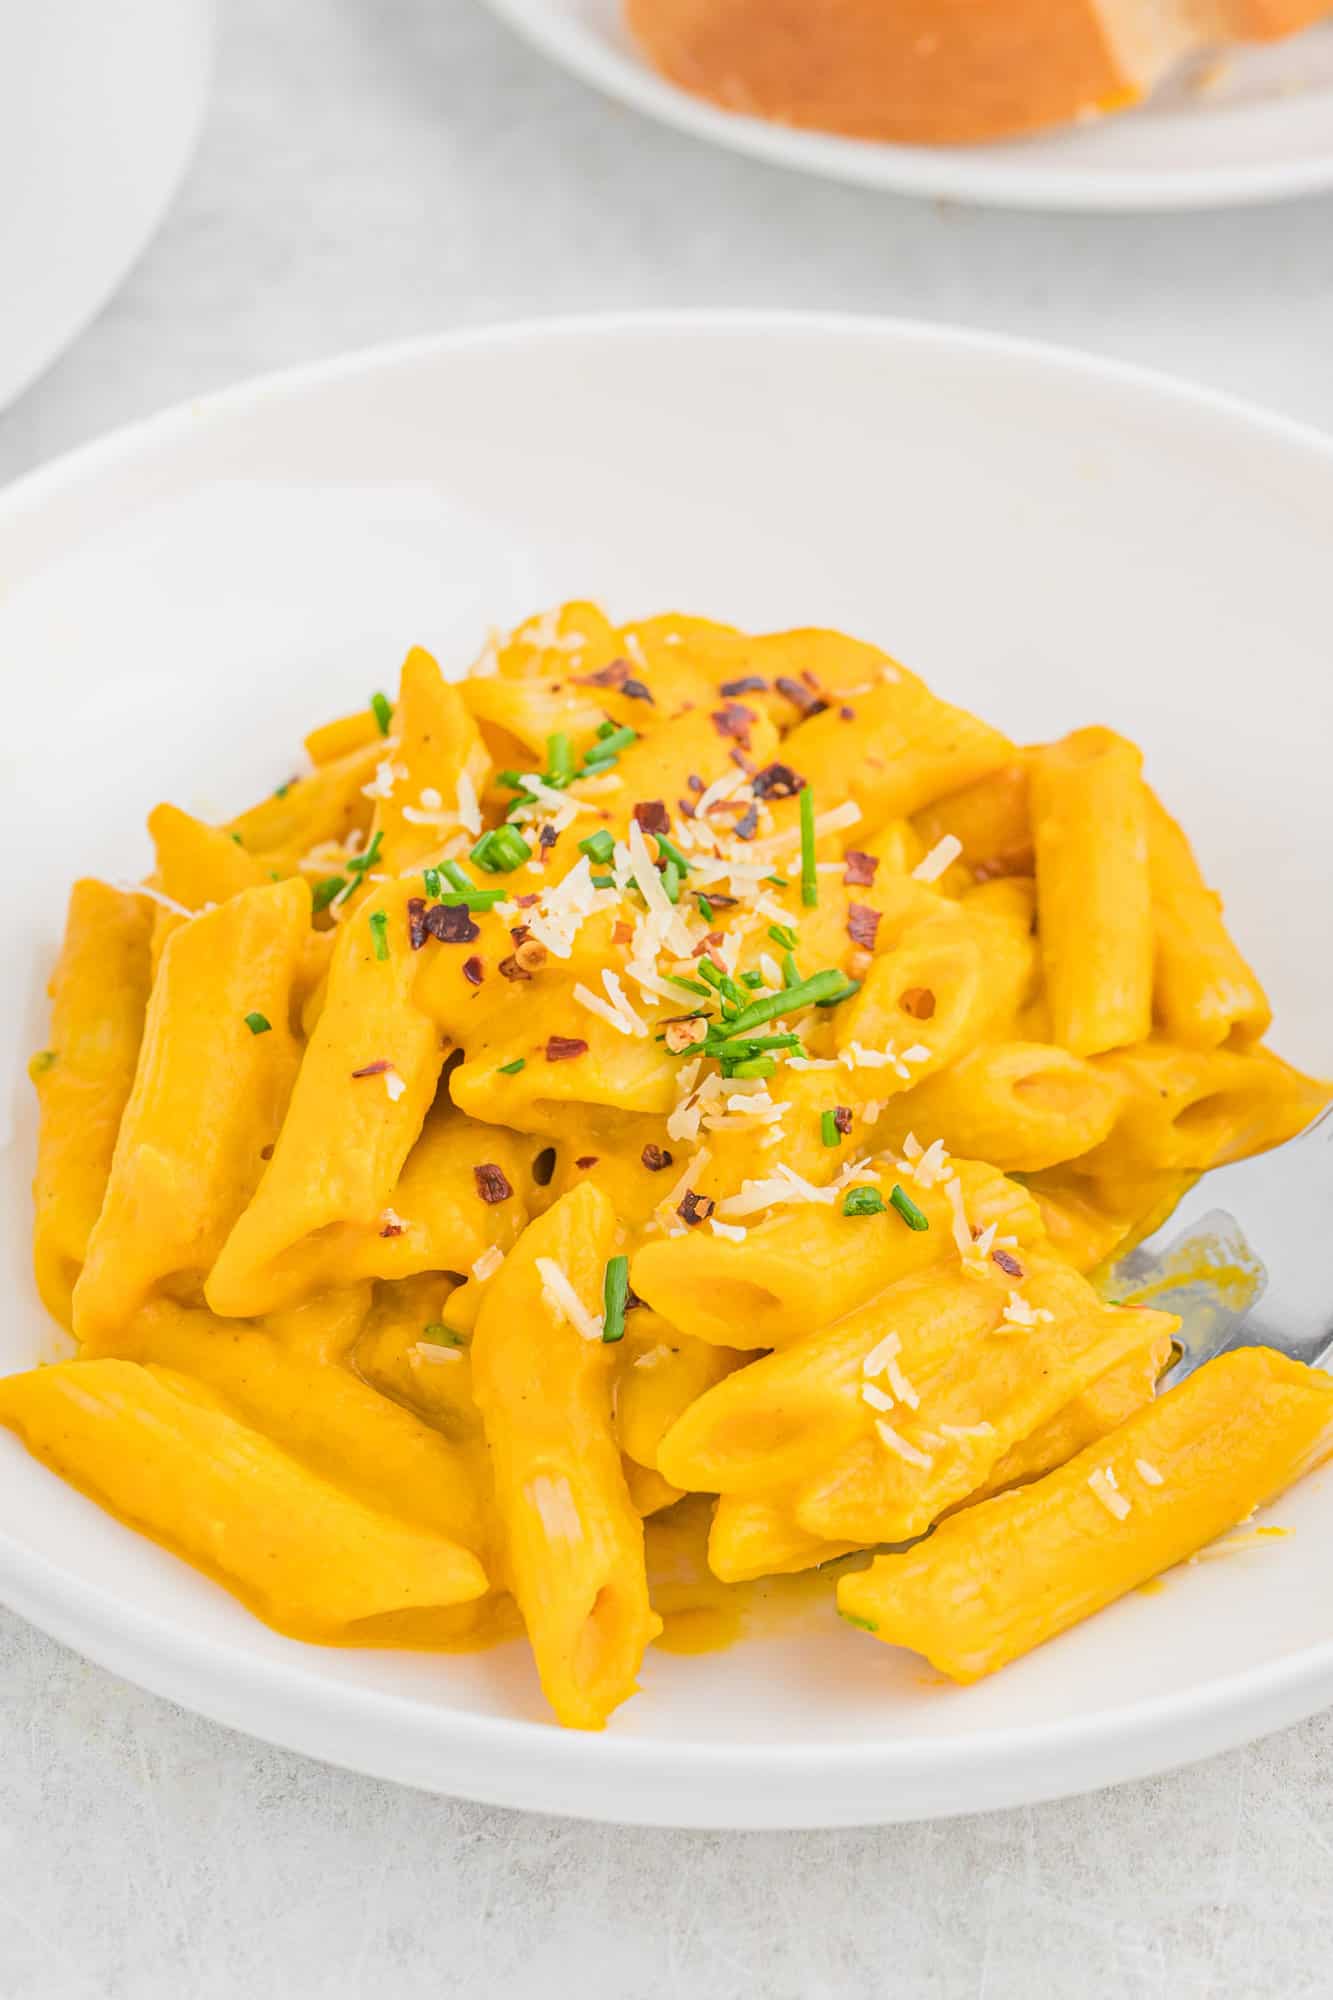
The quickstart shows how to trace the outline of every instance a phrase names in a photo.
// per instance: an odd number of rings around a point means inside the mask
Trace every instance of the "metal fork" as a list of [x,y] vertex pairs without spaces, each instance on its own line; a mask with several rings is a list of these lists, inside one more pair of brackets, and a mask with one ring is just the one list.
[[1296,1138],[1274,1152],[1208,1173],[1183,1201],[1164,1229],[1113,1267],[1111,1293],[1178,1313],[1183,1323],[1176,1338],[1179,1353],[1161,1379],[1161,1387],[1173,1386],[1214,1356],[1232,1348],[1263,1344],[1311,1365],[1333,1365],[1333,1107]]

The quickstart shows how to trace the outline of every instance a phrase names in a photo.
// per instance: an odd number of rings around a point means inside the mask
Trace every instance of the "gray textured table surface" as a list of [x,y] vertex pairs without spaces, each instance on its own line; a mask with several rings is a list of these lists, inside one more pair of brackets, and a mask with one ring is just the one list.
[[[1147,2000],[1328,1994],[1333,1722],[1326,1718],[1194,1770],[1087,1799],[965,1821],[852,1834],[713,1836],[597,1829],[430,1799],[262,1748],[127,1687],[0,1612],[0,2000],[252,2000],[437,1995],[518,2000],[578,1991],[587,2000],[831,2000],[867,1994],[996,2000],[1122,1995]],[[541,312],[668,304],[810,304],[942,318],[1058,339],[1187,374],[1333,428],[1333,200],[1214,216],[1080,220],[923,206],[795,179],[659,132],[553,73],[466,0],[231,0],[211,124],[170,222],[117,298],[71,353],[0,422],[0,481],[117,423],[249,373],[412,332]]]

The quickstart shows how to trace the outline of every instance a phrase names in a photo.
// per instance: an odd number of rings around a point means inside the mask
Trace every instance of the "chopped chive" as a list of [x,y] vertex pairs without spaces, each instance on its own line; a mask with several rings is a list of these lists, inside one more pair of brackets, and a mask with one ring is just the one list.
[[674,843],[664,834],[654,834],[659,858],[676,867],[682,877],[688,873],[691,864]]
[[839,1609],[838,1614],[845,1622],[854,1627],[872,1633],[877,1633],[879,1628],[876,1622]]
[[466,872],[456,861],[449,860],[441,863],[440,872],[453,888],[463,891],[473,889],[476,885]]
[[884,1213],[886,1206],[878,1189],[872,1186],[854,1188],[847,1193],[842,1206],[842,1213],[847,1216],[858,1216]]
[[392,706],[384,692],[377,691],[371,696],[369,706],[377,722],[380,735],[385,737],[389,735],[393,712]]
[[661,873],[661,882],[668,901],[674,905],[679,904],[681,877],[681,873],[674,862],[668,861]]
[[608,873],[594,874],[590,878],[593,886],[600,889],[615,888],[615,876]]
[[828,1148],[836,1148],[841,1142],[842,1135],[838,1128],[835,1110],[826,1108],[821,1114],[821,1137],[823,1145]]
[[384,962],[389,956],[387,933],[388,918],[384,911],[376,911],[369,916],[369,924],[372,935],[375,958]]
[[471,888],[465,891],[451,890],[448,897],[450,905],[461,905],[470,911],[486,912],[509,899],[511,892],[506,889],[489,889]]
[[798,986],[801,982],[799,971],[793,953],[789,950],[784,953],[781,961],[785,988],[790,990]]
[[769,926],[767,936],[782,949],[793,952],[799,939],[796,930],[790,926],[775,924]]
[[298,781],[295,779],[290,779],[277,786],[273,793],[273,797],[280,799],[286,798],[293,784]]
[[[848,985],[839,969],[827,968],[801,981],[799,985],[759,997],[747,1004],[736,1020],[731,1023],[731,1033],[740,1034],[778,1016],[812,1004],[822,1004],[832,993],[844,998],[843,989]],[[856,990],[853,982],[851,990]]]
[[818,887],[815,848],[815,820],[812,788],[807,784],[799,793],[799,803],[801,842],[801,899],[804,906],[812,908],[818,905]]
[[312,905],[315,913],[322,911],[328,906],[345,886],[345,878],[339,874],[320,880],[314,887],[312,894]]
[[793,1034],[786,1034],[754,1037],[750,1036],[737,1037],[727,1032],[722,1038],[704,1045],[704,1053],[718,1056],[722,1060],[741,1060],[770,1049],[801,1047],[800,1038]]
[[521,791],[526,789],[523,782],[524,775],[512,769],[507,768],[496,773],[495,782],[504,788],[517,791]]
[[679,975],[664,975],[666,982],[675,984],[685,990],[705,998],[710,997],[710,987],[703,982]]
[[525,1067],[526,1059],[521,1057],[498,1067],[497,1074],[514,1075],[518,1073]]
[[546,740],[547,766],[545,777],[547,782],[555,784],[568,783],[574,773],[574,759],[571,741],[566,733],[560,732],[548,736]]
[[697,905],[700,913],[706,922],[710,924],[714,921],[714,907],[708,898],[702,894],[697,894]]
[[735,1063],[729,1071],[733,1077],[746,1079],[771,1077],[775,1072],[777,1067],[775,1058],[770,1055],[762,1054]]
[[785,889],[789,884],[788,879],[775,874],[771,874],[763,879],[766,884],[771,884]]
[[763,976],[759,971],[751,969],[742,973],[740,977],[740,983],[751,989],[761,987],[764,983]]
[[603,724],[598,731],[598,741],[589,750],[585,757],[585,769],[588,764],[613,758],[623,749],[627,748],[638,740],[636,731],[628,726],[617,726],[613,724]]
[[441,871],[436,868],[425,868],[423,876],[424,885],[427,896],[434,900],[439,900],[442,888]]
[[34,1078],[49,1071],[55,1064],[57,1060],[56,1052],[50,1048],[36,1053],[30,1059],[28,1067],[30,1077]]
[[623,1338],[625,1330],[625,1310],[628,1294],[628,1256],[618,1255],[609,1260],[605,1268],[603,1295],[604,1311],[602,1340],[606,1345],[618,1342]]
[[615,734],[618,725],[608,717],[597,727],[596,735],[599,740],[603,740]]
[[615,842],[611,833],[607,829],[603,828],[579,841],[578,848],[580,852],[587,855],[592,862],[604,864],[612,860],[614,852]]
[[362,855],[349,857],[344,864],[349,878],[338,899],[339,903],[346,902],[361,884],[370,868],[379,860],[383,836],[382,830],[377,830],[370,844]]
[[890,1203],[910,1229],[918,1232],[928,1230],[930,1226],[929,1219],[907,1194],[900,1185],[895,1185],[890,1196]]
[[271,1023],[263,1013],[257,1011],[253,1011],[244,1016],[244,1022],[253,1036],[261,1035],[271,1030]]
[[269,880],[276,882],[283,879],[280,872],[276,870],[269,870]]
[[430,1343],[456,1348],[465,1348],[468,1343],[464,1335],[440,1321],[428,1322],[423,1328],[421,1337]]
[[710,959],[702,956],[698,962],[700,977],[707,982],[709,986],[715,989],[720,989],[723,983],[724,975],[720,973]]
[[230,836],[233,842],[239,847],[243,847],[244,844],[240,833],[233,831]]
[[836,1005],[854,996],[860,989],[861,982],[847,979],[844,984],[819,999],[815,1004],[824,1008]]
[[510,872],[531,857],[532,850],[529,844],[515,828],[505,825],[491,830],[483,834],[470,851],[470,859],[487,872],[494,873]]

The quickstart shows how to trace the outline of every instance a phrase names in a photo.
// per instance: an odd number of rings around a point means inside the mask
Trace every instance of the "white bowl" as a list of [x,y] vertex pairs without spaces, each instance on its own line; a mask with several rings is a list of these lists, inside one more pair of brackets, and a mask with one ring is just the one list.
[[1218,207],[1290,197],[1333,186],[1333,25],[1317,26],[1278,45],[1231,50],[1219,64],[1190,65],[1134,111],[1001,143],[929,147],[866,141],[795,128],[723,110],[659,76],[624,24],[622,0],[488,0],[494,10],[551,59],[609,95],[667,124],[727,148],[821,177],[905,193],[989,205],[1054,209],[1121,211]]
[[[676,605],[760,627],[821,620],[873,638],[1023,738],[1099,719],[1144,741],[1153,778],[1183,816],[1276,998],[1281,1044],[1294,1059],[1330,1066],[1333,678],[1328,671],[1328,579],[1333,570],[1333,447],[1316,435],[1156,378],[1057,352],[920,326],[767,315],[705,315],[529,327],[436,340],[320,366],[195,404],[70,457],[0,496],[0,643],[11,722],[0,772],[0,839],[11,906],[1,1025],[15,1111],[0,1235],[0,1370],[56,1351],[27,1274],[33,1113],[20,1059],[45,1036],[42,988],[75,872],[131,873],[147,865],[143,812],[162,796],[217,814],[285,778],[302,729],[381,685],[416,639],[460,669],[491,624],[570,594],[599,594],[624,615]],[[642,1689],[601,1736],[563,1734],[548,1722],[523,1648],[456,1658],[319,1650],[275,1637],[210,1583],[110,1520],[0,1436],[0,1599],[109,1667],[210,1716],[334,1762],[493,1802],[640,1822],[767,1827],[878,1822],[1037,1799],[1162,1769],[1281,1726],[1333,1699],[1333,1482],[1317,1474],[1274,1510],[1293,1536],[1176,1574],[974,1689],[959,1691],[818,1610],[764,1612],[749,1640],[709,1657],[649,1656]]]
[[132,6],[109,6],[105,0],[15,0],[0,9],[0,408],[19,394],[89,322],[124,276],[162,219],[193,148],[206,103],[214,35],[214,0],[135,0]]

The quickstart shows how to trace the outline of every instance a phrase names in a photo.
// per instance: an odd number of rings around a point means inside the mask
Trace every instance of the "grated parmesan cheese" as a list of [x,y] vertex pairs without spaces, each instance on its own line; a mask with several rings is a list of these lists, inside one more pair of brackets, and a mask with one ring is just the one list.
[[562,1267],[551,1258],[539,1257],[534,1262],[540,1279],[543,1301],[557,1318],[569,1324],[580,1337],[591,1342],[601,1342],[603,1331],[603,1315],[589,1312]]
[[913,879],[926,883],[932,883],[939,879],[962,852],[962,843],[955,834],[946,834],[917,865],[912,871]]
[[436,1342],[418,1341],[409,1351],[416,1360],[435,1365],[442,1363],[462,1361],[462,1349]]
[[894,1407],[894,1398],[883,1391],[873,1381],[867,1380],[861,1384],[861,1399],[872,1408],[882,1412],[890,1412]]
[[1131,1503],[1114,1485],[1114,1476],[1109,1469],[1096,1468],[1088,1477],[1087,1484],[1097,1499],[1117,1521],[1123,1521],[1131,1511]]
[[1149,1486],[1162,1486],[1165,1482],[1163,1476],[1156,1466],[1150,1462],[1140,1458],[1135,1460],[1135,1467],[1141,1479]]
[[901,1350],[901,1338],[896,1332],[889,1332],[865,1356],[862,1363],[862,1373],[869,1378],[882,1373],[889,1363]]
[[485,1283],[500,1269],[504,1261],[504,1254],[497,1245],[492,1244],[473,1263],[471,1268],[474,1279],[480,1283]]
[[541,1474],[530,1482],[527,1493],[541,1520],[544,1531],[550,1539],[577,1542],[583,1538],[582,1525],[568,1480],[564,1477],[554,1478]]
[[748,1232],[744,1226],[726,1224],[713,1215],[709,1219],[709,1226],[716,1236],[735,1242],[742,1242],[746,1240]]
[[475,781],[465,768],[459,775],[456,788],[457,815],[464,828],[473,835],[479,835],[482,830],[482,817]]
[[919,1395],[901,1369],[896,1357],[891,1354],[886,1361],[882,1371],[889,1384],[896,1400],[913,1409],[918,1409],[920,1402]]
[[933,1464],[932,1457],[919,1450],[880,1417],[873,1426],[881,1440],[890,1450],[910,1464],[929,1470]]

